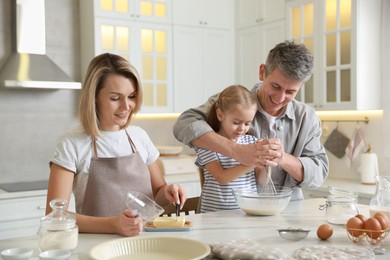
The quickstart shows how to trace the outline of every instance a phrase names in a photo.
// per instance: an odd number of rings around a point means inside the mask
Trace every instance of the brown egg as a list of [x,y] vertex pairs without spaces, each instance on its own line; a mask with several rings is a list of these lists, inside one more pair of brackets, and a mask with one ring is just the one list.
[[332,236],[333,232],[333,227],[328,224],[323,224],[319,226],[317,230],[317,236],[322,240],[326,240]]
[[371,238],[373,239],[377,239],[382,233],[382,228],[380,222],[375,218],[371,217],[367,219],[367,220],[364,224],[364,229],[366,229],[366,235]]
[[358,214],[354,217],[358,217],[363,223],[368,219],[362,214]]
[[375,215],[374,218],[378,220],[380,223],[382,230],[386,230],[389,226],[389,222],[388,222],[387,218],[386,218],[381,215]]
[[364,232],[360,230],[364,228],[364,224],[360,218],[356,216],[357,217],[353,217],[348,220],[346,225],[348,233],[352,235],[353,237],[357,237],[361,236]]
[[375,212],[374,218],[378,219],[381,224],[382,228],[383,229],[387,229],[390,225],[390,220],[386,213],[380,211],[376,213]]

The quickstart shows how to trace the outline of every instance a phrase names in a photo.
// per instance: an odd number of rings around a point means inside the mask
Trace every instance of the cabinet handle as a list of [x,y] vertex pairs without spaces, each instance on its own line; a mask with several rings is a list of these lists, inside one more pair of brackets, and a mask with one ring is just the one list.
[[204,22],[204,25],[207,25],[207,22]]
[[201,21],[199,21],[199,24],[202,25],[204,23]]
[[46,209],[46,205],[39,205],[41,206],[37,206],[37,210],[45,210]]

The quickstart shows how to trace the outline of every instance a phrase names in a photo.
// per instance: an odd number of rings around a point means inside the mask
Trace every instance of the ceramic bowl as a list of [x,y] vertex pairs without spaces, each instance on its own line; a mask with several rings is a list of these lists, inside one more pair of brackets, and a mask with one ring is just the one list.
[[257,190],[241,189],[234,189],[233,194],[239,207],[249,215],[275,215],[281,212],[288,204],[292,195],[292,191],[290,187],[275,186],[276,192],[269,192],[268,190],[264,190],[262,186],[257,186]]
[[28,259],[32,256],[33,252],[33,250],[32,249],[24,248],[9,248],[11,249],[6,249],[2,251],[1,250],[1,255],[2,259],[6,260],[17,259]]
[[49,260],[65,260],[70,258],[71,254],[71,252],[66,250],[46,250],[48,251],[44,251],[39,254],[40,259]]

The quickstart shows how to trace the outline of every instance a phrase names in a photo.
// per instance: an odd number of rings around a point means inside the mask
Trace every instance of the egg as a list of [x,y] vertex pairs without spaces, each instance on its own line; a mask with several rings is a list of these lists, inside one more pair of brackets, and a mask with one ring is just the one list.
[[380,223],[378,219],[371,217],[369,218],[368,218],[364,224],[364,229],[366,229],[366,235],[371,238],[373,239],[377,239],[382,233],[382,228]]
[[380,221],[382,228],[383,229],[387,229],[390,225],[390,220],[387,214],[383,212],[377,212],[373,217],[378,219]]
[[317,230],[317,236],[322,240],[326,240],[330,238],[332,236],[333,232],[333,227],[328,224],[323,224],[319,226]]
[[368,219],[362,214],[358,214],[354,217],[358,217],[363,223]]
[[384,217],[389,223],[390,221],[389,217],[385,212],[379,211],[372,217],[376,218],[374,217],[380,216]]
[[354,237],[358,237],[360,236],[365,232],[361,231],[364,227],[364,223],[359,217],[355,216],[356,217],[353,217],[348,220],[346,225],[348,233],[352,235]]
[[389,223],[387,219],[381,215],[375,215],[374,218],[378,220],[380,223],[382,230],[386,230],[389,226]]

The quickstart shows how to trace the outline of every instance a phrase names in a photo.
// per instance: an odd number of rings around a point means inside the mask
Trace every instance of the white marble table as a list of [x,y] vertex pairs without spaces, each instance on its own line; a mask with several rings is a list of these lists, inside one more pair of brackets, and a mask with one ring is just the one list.
[[[347,247],[370,247],[370,244],[365,240],[361,243],[357,244],[353,243],[348,237],[345,229],[341,226],[333,226],[334,230],[333,236],[328,241],[322,241],[317,238],[316,233],[317,227],[322,224],[326,223],[325,212],[318,209],[318,207],[325,203],[326,199],[309,199],[307,200],[290,202],[289,206],[285,210],[279,214],[274,216],[252,216],[246,215],[242,210],[223,211],[204,214],[200,214],[188,216],[187,219],[193,222],[193,230],[184,232],[143,232],[140,236],[176,236],[192,238],[210,244],[215,242],[245,239],[251,239],[257,241],[270,248],[278,248],[291,255],[295,250],[304,246],[317,245],[324,245],[344,248]],[[80,234],[79,239],[79,246],[73,253],[71,259],[88,259],[88,251],[94,246],[105,241],[113,239],[120,238],[120,236],[114,235],[90,234]],[[32,237],[18,238],[6,240],[0,240],[0,250],[13,247],[25,247],[34,248],[34,256],[36,257],[39,252],[37,245],[37,237]],[[311,230],[307,238],[299,241],[292,241],[281,238],[278,233],[277,229],[290,227],[307,229]],[[390,259],[390,236],[382,241],[380,245],[386,249],[385,255],[377,255],[375,259]],[[368,216],[368,207],[365,205],[359,205],[360,212]]]

